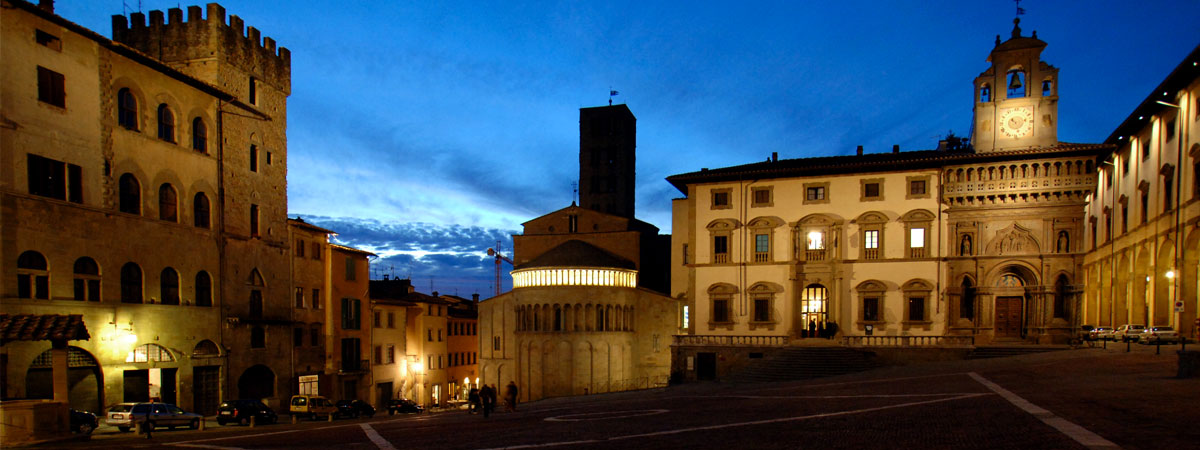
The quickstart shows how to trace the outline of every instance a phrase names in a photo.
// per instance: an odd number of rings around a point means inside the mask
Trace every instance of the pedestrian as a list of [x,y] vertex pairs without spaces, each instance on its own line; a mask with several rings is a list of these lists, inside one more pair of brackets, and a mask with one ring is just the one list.
[[822,322],[818,324],[818,337],[823,338],[827,338],[827,333],[826,335],[827,330],[825,322]]
[[480,394],[480,390],[474,386],[470,391],[468,396],[469,408],[469,414],[476,414],[480,412],[481,403]]
[[808,336],[811,337],[816,337],[817,325],[817,324],[814,318],[813,320],[810,320],[808,327]]
[[515,412],[517,403],[518,389],[514,381],[510,381],[506,388],[505,399],[506,406],[506,410],[511,412]]
[[479,394],[481,399],[482,406],[484,417],[488,418],[494,406],[494,392],[491,386],[485,384],[480,390]]
[[838,325],[834,322],[829,322],[827,328],[828,338],[833,340],[838,330]]

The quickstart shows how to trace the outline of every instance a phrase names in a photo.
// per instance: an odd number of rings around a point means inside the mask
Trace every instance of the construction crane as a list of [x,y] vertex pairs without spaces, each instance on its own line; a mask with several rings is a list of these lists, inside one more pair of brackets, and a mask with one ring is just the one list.
[[515,266],[515,264],[512,260],[501,253],[502,245],[502,241],[497,241],[496,248],[487,248],[487,255],[495,257],[495,296],[499,296],[502,290],[501,283],[502,261],[506,262],[511,266]]

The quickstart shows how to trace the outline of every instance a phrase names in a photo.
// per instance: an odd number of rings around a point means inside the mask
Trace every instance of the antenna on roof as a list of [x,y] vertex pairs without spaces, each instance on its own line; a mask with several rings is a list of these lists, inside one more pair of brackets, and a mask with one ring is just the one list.
[[578,200],[578,182],[574,180],[571,184],[572,188],[572,205],[575,205],[577,200]]

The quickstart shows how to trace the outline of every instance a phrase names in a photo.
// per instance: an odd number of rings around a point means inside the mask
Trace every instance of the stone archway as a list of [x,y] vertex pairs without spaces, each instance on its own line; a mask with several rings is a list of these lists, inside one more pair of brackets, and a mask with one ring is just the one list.
[[1175,244],[1170,240],[1165,240],[1160,246],[1155,267],[1154,282],[1154,292],[1149,325],[1163,326],[1171,324],[1172,301],[1175,296],[1174,291],[1173,280],[1167,276],[1168,271],[1175,271],[1172,276],[1177,275],[1175,264]]
[[245,370],[239,378],[238,383],[238,398],[243,399],[265,399],[275,397],[275,374],[272,369],[264,365],[255,365]]
[[1131,262],[1128,254],[1122,254],[1118,264],[1115,269],[1116,281],[1113,287],[1114,294],[1112,315],[1113,319],[1112,326],[1115,328],[1129,323],[1129,296],[1131,272]]
[[1130,303],[1130,324],[1148,324],[1148,310],[1151,282],[1154,275],[1154,269],[1152,265],[1152,250],[1148,247],[1138,250],[1133,276],[1131,280]]
[[1023,339],[1027,333],[1027,322],[1031,299],[1028,293],[1028,288],[1040,284],[1035,272],[1031,269],[1019,263],[1013,263],[1000,266],[998,270],[994,271],[989,280],[993,296],[992,321],[994,339]]
[[[97,359],[88,351],[76,346],[68,346],[67,351],[68,397],[71,408],[100,414],[103,410],[103,373]],[[54,399],[51,350],[46,350],[33,359],[27,370],[25,382],[27,398]]]

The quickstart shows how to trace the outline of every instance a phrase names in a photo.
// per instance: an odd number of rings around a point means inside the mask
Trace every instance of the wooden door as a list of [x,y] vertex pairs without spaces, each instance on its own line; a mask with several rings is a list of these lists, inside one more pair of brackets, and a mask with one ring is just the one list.
[[996,301],[995,334],[996,338],[1008,337],[1019,338],[1020,336],[1022,321],[1022,297],[998,297]]

